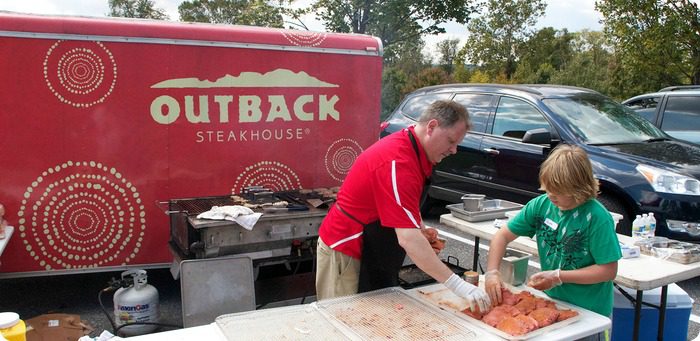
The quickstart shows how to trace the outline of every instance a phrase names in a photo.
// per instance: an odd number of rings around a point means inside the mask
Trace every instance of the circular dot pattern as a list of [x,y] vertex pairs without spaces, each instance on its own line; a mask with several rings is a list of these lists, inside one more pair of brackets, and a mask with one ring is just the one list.
[[232,189],[232,194],[242,193],[245,188],[251,186],[262,186],[276,192],[281,191],[285,191],[302,188],[301,183],[296,173],[289,167],[279,162],[273,161],[262,161],[253,165],[246,167],[244,171],[239,174]]
[[340,182],[342,182],[349,171],[352,165],[359,155],[363,150],[359,144],[355,141],[350,139],[341,139],[332,143],[328,149],[324,157],[324,162],[327,171],[332,178]]
[[288,30],[281,32],[287,40],[292,44],[297,46],[301,46],[312,47],[318,46],[323,43],[327,36],[327,33],[321,32],[306,31]]
[[103,266],[126,265],[135,258],[141,248],[146,226],[145,209],[137,189],[115,169],[94,161],[68,162],[47,169],[26,189],[18,214],[18,231],[27,254],[46,270],[63,269],[88,268]]
[[112,53],[100,42],[78,41],[67,41],[59,40],[48,49],[44,62],[43,71],[45,80],[50,91],[62,102],[80,108],[86,108],[102,102],[113,92],[117,78],[117,67]]

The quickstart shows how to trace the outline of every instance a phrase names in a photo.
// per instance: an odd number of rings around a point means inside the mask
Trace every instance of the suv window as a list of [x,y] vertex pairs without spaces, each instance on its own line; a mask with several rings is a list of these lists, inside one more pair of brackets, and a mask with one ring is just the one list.
[[489,115],[493,110],[493,95],[483,94],[470,94],[463,93],[455,95],[453,100],[461,104],[466,107],[469,113],[472,126],[471,131],[476,132],[485,132]]
[[417,120],[423,112],[429,105],[438,100],[450,99],[452,95],[451,93],[440,93],[436,94],[433,94],[421,96],[416,96],[406,101],[406,102],[402,109],[402,113],[407,116],[413,119],[413,120]]
[[699,97],[685,96],[669,96],[668,99],[661,126],[663,130],[677,131],[700,130],[700,108],[698,104]]
[[661,101],[661,96],[654,97],[650,97],[642,98],[625,104],[650,122],[654,122],[656,111],[658,106]]
[[525,132],[532,129],[540,128],[544,128],[551,132],[549,123],[537,109],[530,104],[524,101],[508,97],[502,97],[500,101],[496,112],[492,134],[494,135],[520,139],[524,136]]

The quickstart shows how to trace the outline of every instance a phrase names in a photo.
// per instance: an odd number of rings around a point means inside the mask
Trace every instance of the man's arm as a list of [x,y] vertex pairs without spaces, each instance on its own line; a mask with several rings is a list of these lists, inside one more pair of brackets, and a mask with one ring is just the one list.
[[439,258],[421,231],[421,229],[413,228],[395,228],[396,233],[399,244],[410,258],[419,268],[438,281],[442,283],[446,281],[453,273]]

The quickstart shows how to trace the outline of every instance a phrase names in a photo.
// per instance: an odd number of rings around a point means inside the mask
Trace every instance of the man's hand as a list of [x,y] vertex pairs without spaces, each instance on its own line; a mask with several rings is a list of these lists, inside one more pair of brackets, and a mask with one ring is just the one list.
[[537,273],[531,276],[528,282],[528,286],[532,287],[538,290],[547,290],[562,284],[560,277],[560,269],[545,271]]
[[475,313],[477,305],[480,312],[484,313],[490,310],[491,302],[485,291],[459,278],[456,274],[452,274],[444,284],[448,288],[456,295],[466,299],[469,303],[471,311]]
[[499,305],[502,301],[502,281],[500,271],[496,269],[486,271],[485,278],[485,287],[490,299],[495,305]]
[[420,229],[421,232],[430,244],[436,254],[439,254],[445,245],[445,240],[438,237],[438,231],[434,228],[426,228],[428,227]]

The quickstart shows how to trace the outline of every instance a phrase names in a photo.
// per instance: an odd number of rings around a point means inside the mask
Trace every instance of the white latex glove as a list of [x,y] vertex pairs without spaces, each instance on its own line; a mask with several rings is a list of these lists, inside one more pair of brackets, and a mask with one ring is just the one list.
[[489,310],[491,305],[491,301],[485,291],[465,281],[453,273],[443,284],[452,291],[456,295],[466,299],[469,303],[471,311],[475,313],[475,309],[478,305],[480,312],[485,312]]
[[528,282],[528,286],[532,287],[538,290],[547,290],[562,284],[560,277],[560,269],[555,269],[557,270],[543,271],[535,274],[531,276]]
[[501,292],[502,285],[502,281],[500,271],[496,269],[486,271],[485,278],[485,287],[488,294],[492,303],[496,305],[500,304],[502,301],[502,290]]

